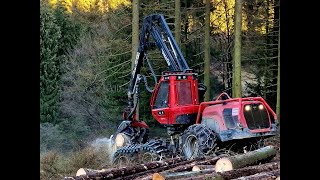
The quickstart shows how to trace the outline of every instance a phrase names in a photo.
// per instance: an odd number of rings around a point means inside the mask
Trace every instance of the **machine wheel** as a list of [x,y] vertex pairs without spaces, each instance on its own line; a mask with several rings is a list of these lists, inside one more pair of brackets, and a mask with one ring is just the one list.
[[187,159],[193,159],[197,157],[200,157],[204,155],[208,154],[213,150],[216,145],[216,134],[211,130],[203,124],[195,124],[187,128],[182,136],[182,140],[181,142],[182,148],[181,148],[184,155]]
[[141,163],[145,163],[153,161],[158,161],[164,159],[166,156],[166,152],[167,154],[168,150],[163,141],[158,139],[152,139],[152,140],[146,143],[142,146],[141,155]]
[[112,164],[117,167],[120,167],[125,166],[129,164],[136,163],[139,158],[138,155],[141,149],[141,145],[139,144],[130,144],[132,145],[127,145],[116,150],[117,151],[113,153],[112,158]]
[[164,159],[166,154],[168,151],[166,147],[164,142],[161,140],[152,140],[144,144],[133,144],[127,145],[118,149],[114,153],[112,157],[112,162],[114,166],[119,167],[125,166],[129,164],[138,164],[143,163],[160,160]]
[[166,144],[161,140],[156,140],[154,139],[144,144],[142,147],[141,155],[142,163],[144,163],[148,162],[161,160],[165,158],[165,154],[169,151],[168,150],[164,144]]
[[127,154],[120,154],[113,159],[113,165],[117,167],[122,167],[126,166],[130,164],[130,159]]

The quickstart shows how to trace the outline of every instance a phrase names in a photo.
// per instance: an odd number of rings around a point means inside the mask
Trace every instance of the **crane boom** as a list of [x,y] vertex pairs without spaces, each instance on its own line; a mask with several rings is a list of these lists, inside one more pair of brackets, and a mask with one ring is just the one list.
[[[129,103],[128,107],[131,111],[127,118],[132,119],[132,116],[136,108],[137,102],[134,103],[134,93],[139,98],[139,85],[140,81],[143,77],[140,73],[142,64],[144,59],[147,58],[146,50],[152,47],[157,46],[165,60],[168,66],[170,71],[182,71],[189,70],[189,67],[178,46],[167,24],[163,15],[159,14],[153,14],[144,18],[144,19],[141,31],[139,35],[139,44],[134,63],[133,69],[130,80],[129,84],[128,93],[128,99]],[[149,39],[150,35],[152,36],[155,42],[150,42]],[[148,61],[149,68],[153,71],[151,66]],[[146,78],[144,77],[144,80],[146,84]]]

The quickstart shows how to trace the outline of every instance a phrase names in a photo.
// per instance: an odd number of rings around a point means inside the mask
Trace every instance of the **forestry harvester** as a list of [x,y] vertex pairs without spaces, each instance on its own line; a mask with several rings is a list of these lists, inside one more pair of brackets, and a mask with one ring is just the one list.
[[[237,142],[241,144],[244,142],[252,142],[256,143],[265,137],[275,135],[277,128],[277,116],[263,98],[259,97],[232,98],[227,94],[223,92],[215,100],[203,102],[203,97],[207,87],[198,82],[198,75],[190,69],[179,48],[162,14],[153,14],[144,18],[143,25],[139,35],[139,44],[135,59],[128,90],[128,106],[123,114],[123,120],[118,127],[116,132],[111,137],[113,152],[113,163],[121,163],[131,161],[135,161],[137,158],[147,160],[156,160],[160,158],[171,157],[179,155],[183,155],[188,159],[192,159],[204,155],[214,153],[217,148],[221,148],[230,142]],[[167,128],[168,139],[153,139],[148,137],[149,127],[142,119],[138,121],[135,117],[136,108],[139,101],[139,86],[142,82],[145,84],[147,90],[152,93],[150,105],[151,105],[152,115],[159,123]],[[147,50],[158,47],[170,70],[162,73],[160,80],[158,82],[147,55]],[[154,79],[156,84],[153,90],[148,86],[145,75],[140,74],[143,61],[146,61]],[[149,40],[150,34],[154,41]]]

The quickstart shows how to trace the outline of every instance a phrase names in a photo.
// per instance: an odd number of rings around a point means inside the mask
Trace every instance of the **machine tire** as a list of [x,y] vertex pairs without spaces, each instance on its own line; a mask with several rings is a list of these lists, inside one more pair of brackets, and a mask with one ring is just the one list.
[[132,144],[128,145],[121,147],[114,152],[112,156],[112,163],[114,166],[121,167],[136,163],[138,159],[138,155],[141,150],[141,145],[139,144]]
[[168,152],[168,150],[166,146],[164,145],[165,143],[161,140],[157,140],[153,139],[143,145],[142,148],[142,152],[141,150],[142,155],[141,160],[142,158],[143,163],[154,161],[157,161],[165,159]]
[[216,134],[211,130],[203,124],[194,124],[187,128],[184,132],[181,138],[181,147],[183,155],[188,159],[193,159],[208,154],[213,150],[216,145]]

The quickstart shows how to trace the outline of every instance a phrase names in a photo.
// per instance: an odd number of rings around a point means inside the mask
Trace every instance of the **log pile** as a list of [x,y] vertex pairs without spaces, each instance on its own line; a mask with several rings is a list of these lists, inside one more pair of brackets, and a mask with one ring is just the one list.
[[103,179],[123,179],[162,180],[180,179],[189,180],[203,179],[226,180],[232,179],[243,180],[255,180],[262,179],[269,180],[280,179],[280,161],[273,162],[269,162],[276,154],[275,148],[272,146],[267,146],[257,150],[234,156],[222,155],[214,157],[204,157],[191,160],[187,160],[181,157],[174,158],[163,161],[158,161],[142,164],[118,168],[114,168],[97,170],[84,168],[79,169],[75,176],[71,177],[65,177],[64,180],[71,180]]

